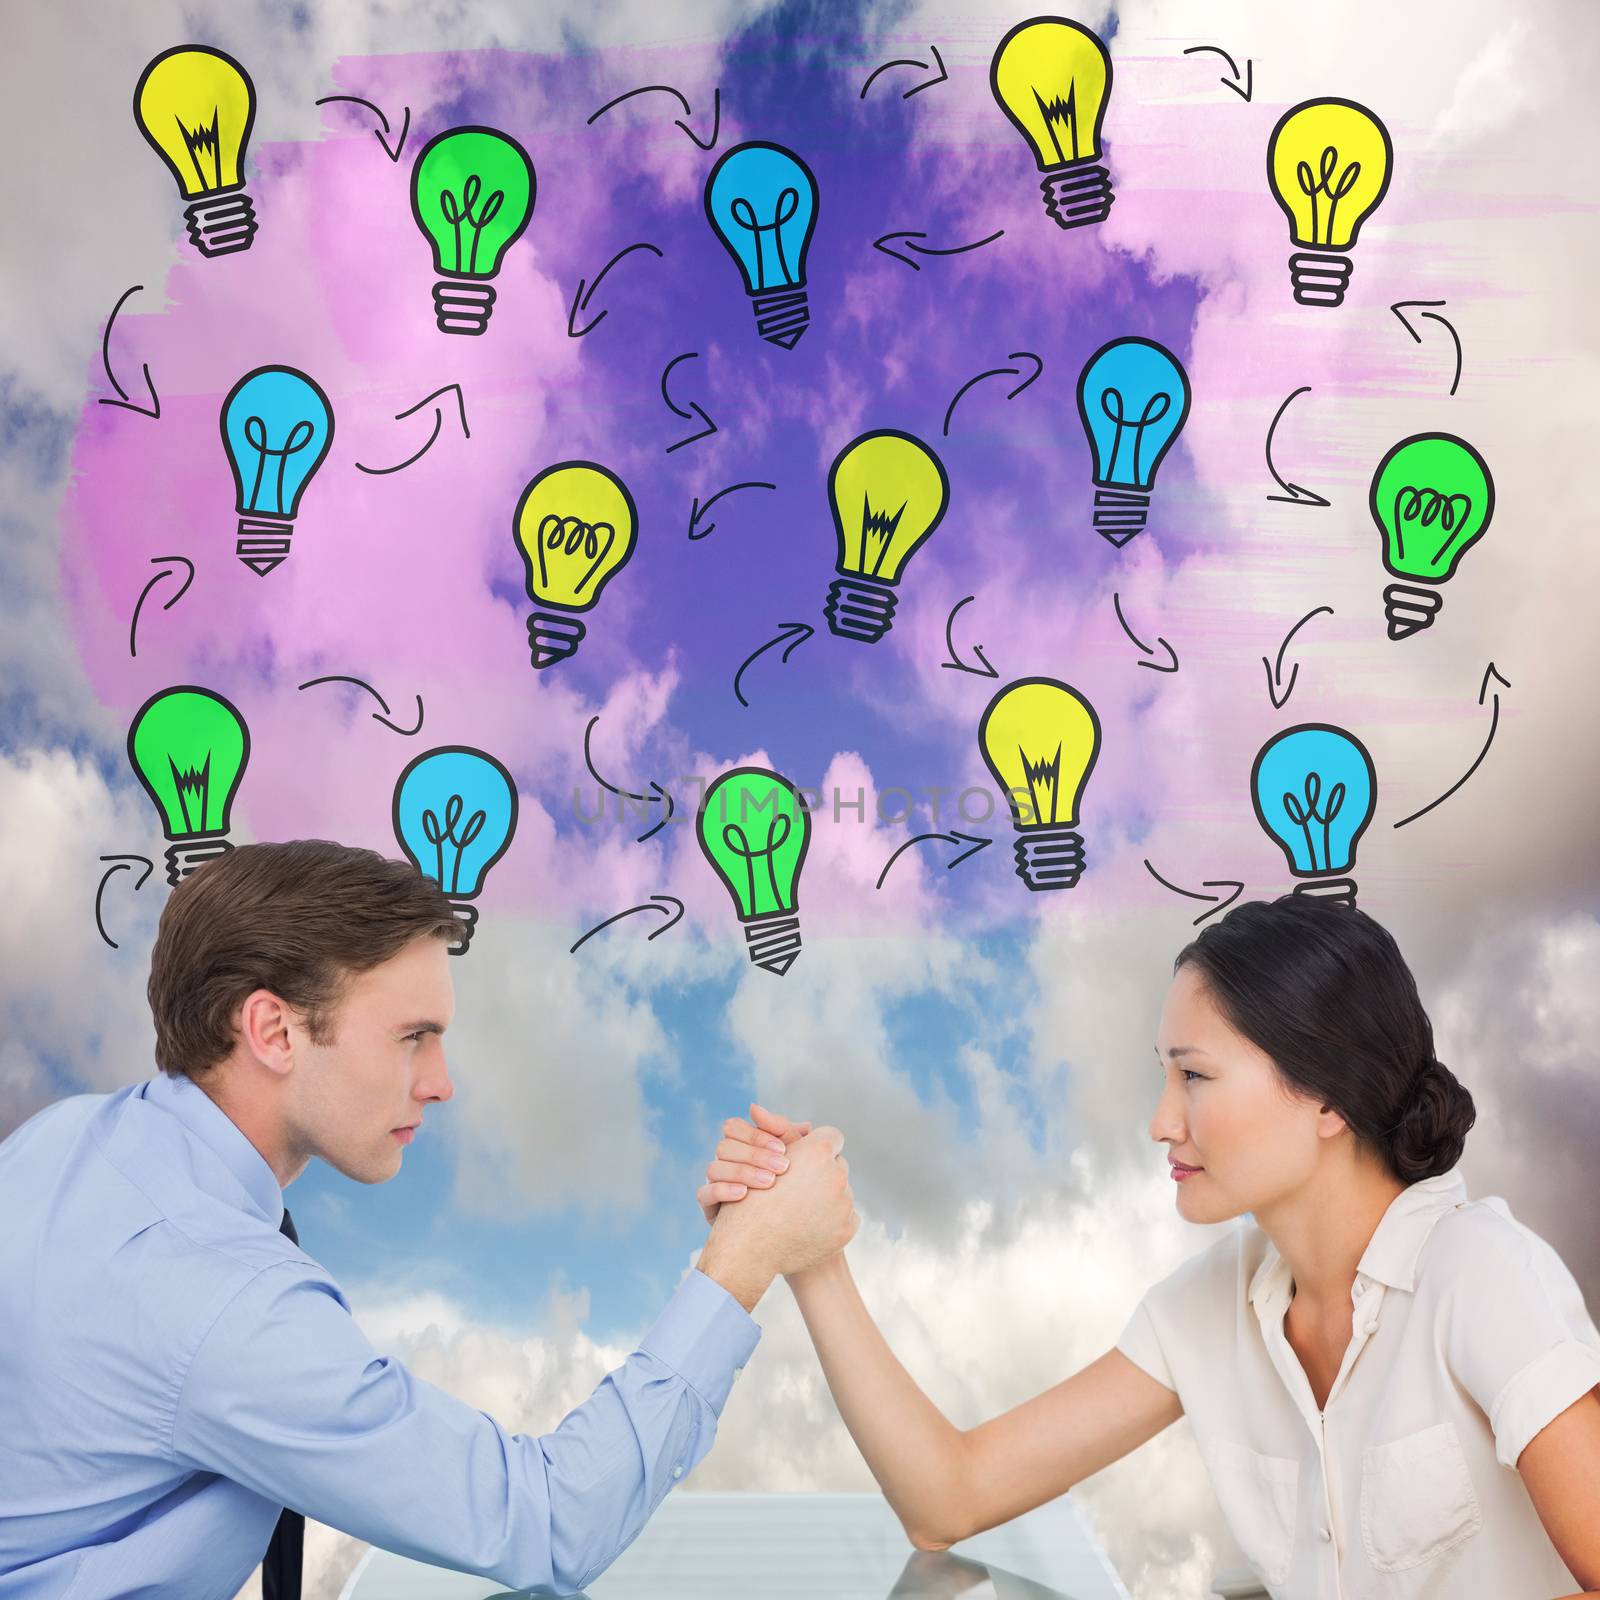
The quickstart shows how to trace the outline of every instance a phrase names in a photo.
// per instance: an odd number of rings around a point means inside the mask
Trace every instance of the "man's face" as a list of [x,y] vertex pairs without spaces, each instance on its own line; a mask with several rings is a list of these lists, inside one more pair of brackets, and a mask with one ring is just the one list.
[[[301,1025],[294,1025],[295,1062],[288,1114],[288,1137],[303,1155],[316,1156],[351,1179],[365,1183],[385,1182],[400,1169],[404,1144],[394,1131],[423,1118],[429,1103],[449,1100],[453,1091],[440,1036],[454,1017],[454,997],[446,940],[425,935],[414,940],[388,961],[354,978],[335,1017],[333,1043],[314,1045]],[[421,1127],[411,1137],[426,1136]]]

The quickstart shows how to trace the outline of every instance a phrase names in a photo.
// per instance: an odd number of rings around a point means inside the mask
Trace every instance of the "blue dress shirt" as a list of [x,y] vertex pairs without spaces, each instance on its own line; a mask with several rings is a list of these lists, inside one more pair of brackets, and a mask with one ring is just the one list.
[[734,1378],[760,1339],[760,1328],[729,1293],[697,1269],[689,1271],[636,1350],[548,1435],[516,1434],[372,1348],[328,1272],[280,1233],[284,1197],[270,1166],[226,1114],[191,1080],[160,1075],[109,1094],[77,1095],[45,1107],[0,1144],[0,1600],[111,1600],[115,1597],[232,1600],[260,1560],[284,1505],[390,1551],[545,1594],[573,1594],[607,1568],[637,1535],[666,1494],[708,1452]]

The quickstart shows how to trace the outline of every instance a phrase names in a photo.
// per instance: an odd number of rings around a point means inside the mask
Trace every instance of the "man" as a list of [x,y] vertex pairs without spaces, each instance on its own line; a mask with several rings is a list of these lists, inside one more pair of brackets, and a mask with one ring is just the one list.
[[298,1593],[298,1532],[305,1514],[398,1553],[544,1593],[573,1594],[610,1565],[709,1448],[733,1379],[760,1340],[751,1312],[773,1279],[829,1257],[857,1226],[838,1130],[822,1127],[791,1146],[785,1183],[720,1211],[698,1260],[634,1352],[547,1436],[515,1434],[371,1348],[337,1283],[298,1246],[282,1193],[315,1156],[362,1184],[389,1180],[426,1112],[454,1094],[441,1040],[455,1013],[448,949],[459,927],[440,887],[401,862],[319,840],[243,846],[204,865],[173,890],[158,926],[148,987],[161,1074],[110,1094],[73,1096],[43,1109],[0,1147],[0,1600],[100,1600],[131,1594],[232,1600],[284,1521],[263,1572],[268,1595]]

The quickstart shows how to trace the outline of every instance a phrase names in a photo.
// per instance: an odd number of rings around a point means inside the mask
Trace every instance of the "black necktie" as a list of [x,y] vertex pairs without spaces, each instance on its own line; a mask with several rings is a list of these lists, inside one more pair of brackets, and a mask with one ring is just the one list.
[[[266,1552],[262,1566],[262,1600],[301,1600],[302,1586],[304,1516],[285,1507],[282,1512]],[[299,1240],[289,1212],[285,1207],[280,1230],[297,1246]]]

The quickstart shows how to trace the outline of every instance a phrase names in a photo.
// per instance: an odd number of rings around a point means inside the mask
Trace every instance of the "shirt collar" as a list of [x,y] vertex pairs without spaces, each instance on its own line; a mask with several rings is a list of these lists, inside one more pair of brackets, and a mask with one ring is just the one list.
[[270,1165],[243,1132],[210,1096],[189,1077],[160,1071],[135,1090],[137,1096],[168,1111],[224,1162],[243,1188],[254,1208],[276,1228],[281,1228],[284,1206],[283,1191]]
[[[1437,1218],[1469,1198],[1459,1164],[1444,1173],[1411,1184],[1394,1197],[1377,1226],[1358,1264],[1358,1274],[1407,1291],[1414,1291],[1417,1259]],[[1252,1278],[1247,1296],[1252,1305],[1287,1289],[1292,1271],[1268,1237],[1265,1256]]]

